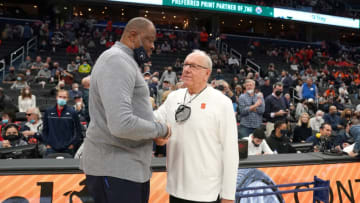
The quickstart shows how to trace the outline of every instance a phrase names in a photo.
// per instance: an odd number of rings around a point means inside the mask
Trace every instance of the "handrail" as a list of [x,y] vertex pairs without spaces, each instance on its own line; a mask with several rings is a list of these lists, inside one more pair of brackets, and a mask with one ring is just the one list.
[[257,70],[250,66],[248,66],[256,72],[260,73],[261,67],[253,61],[250,59],[246,59],[245,63],[246,65],[251,64],[257,68],[259,70]]
[[1,68],[0,67],[0,72],[2,72],[2,80],[6,79],[5,78],[5,74],[6,64],[5,59],[1,59],[3,60],[0,60],[0,64],[3,64]]
[[37,36],[36,36],[32,38],[26,42],[26,53],[27,57],[29,54],[29,50],[34,47],[36,48],[34,49],[37,49],[37,45],[38,39],[37,41]]
[[[22,63],[24,60],[24,53],[25,51],[24,46],[22,46],[16,50],[15,51],[11,53],[10,62],[10,66],[12,66],[14,61],[15,61],[21,57],[22,57]],[[23,51],[22,52],[20,55],[16,56],[19,51]]]

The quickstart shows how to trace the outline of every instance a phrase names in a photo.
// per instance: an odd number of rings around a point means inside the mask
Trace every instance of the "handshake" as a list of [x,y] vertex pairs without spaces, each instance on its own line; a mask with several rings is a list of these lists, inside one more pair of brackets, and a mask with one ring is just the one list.
[[165,136],[156,138],[154,140],[156,144],[156,145],[161,146],[165,145],[168,141],[171,136],[171,128],[169,124],[167,124],[167,134]]

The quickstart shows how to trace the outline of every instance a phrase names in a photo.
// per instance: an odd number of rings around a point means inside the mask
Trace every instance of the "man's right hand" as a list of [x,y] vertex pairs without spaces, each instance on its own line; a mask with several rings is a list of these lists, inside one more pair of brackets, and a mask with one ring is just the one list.
[[166,136],[162,137],[155,138],[154,140],[156,144],[156,145],[161,146],[165,145],[168,141],[171,136],[172,133],[171,128],[169,124],[167,124],[167,132]]
[[275,113],[276,116],[282,116],[286,114],[287,114],[287,112],[283,110],[281,110]]

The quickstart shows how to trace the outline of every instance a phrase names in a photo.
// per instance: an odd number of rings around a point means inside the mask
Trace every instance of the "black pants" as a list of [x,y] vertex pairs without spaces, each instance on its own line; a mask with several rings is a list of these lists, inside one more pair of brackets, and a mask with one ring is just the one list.
[[86,175],[86,180],[89,193],[94,199],[96,203],[148,203],[150,187],[149,181],[142,183],[138,183],[126,180],[113,177],[105,176],[96,176]]
[[168,202],[173,203],[220,203],[220,199],[219,197],[216,201],[210,202],[205,202],[193,201],[181,199],[170,195],[170,201]]

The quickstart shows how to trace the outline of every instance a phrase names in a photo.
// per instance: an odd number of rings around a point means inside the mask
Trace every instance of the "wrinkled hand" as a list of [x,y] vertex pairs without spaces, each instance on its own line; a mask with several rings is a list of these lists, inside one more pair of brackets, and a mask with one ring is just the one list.
[[2,147],[5,148],[11,147],[11,145],[9,141],[7,140],[3,140],[2,143]]
[[30,136],[32,136],[36,133],[32,131],[26,130],[27,131],[23,131],[22,133],[26,138]]
[[262,103],[262,102],[261,98],[258,98],[257,102],[255,104],[257,107],[261,105]]
[[165,137],[159,137],[154,139],[154,140],[156,144],[156,145],[161,146],[165,145],[168,141],[171,136],[172,133],[171,128],[169,124],[167,124],[167,133]]

